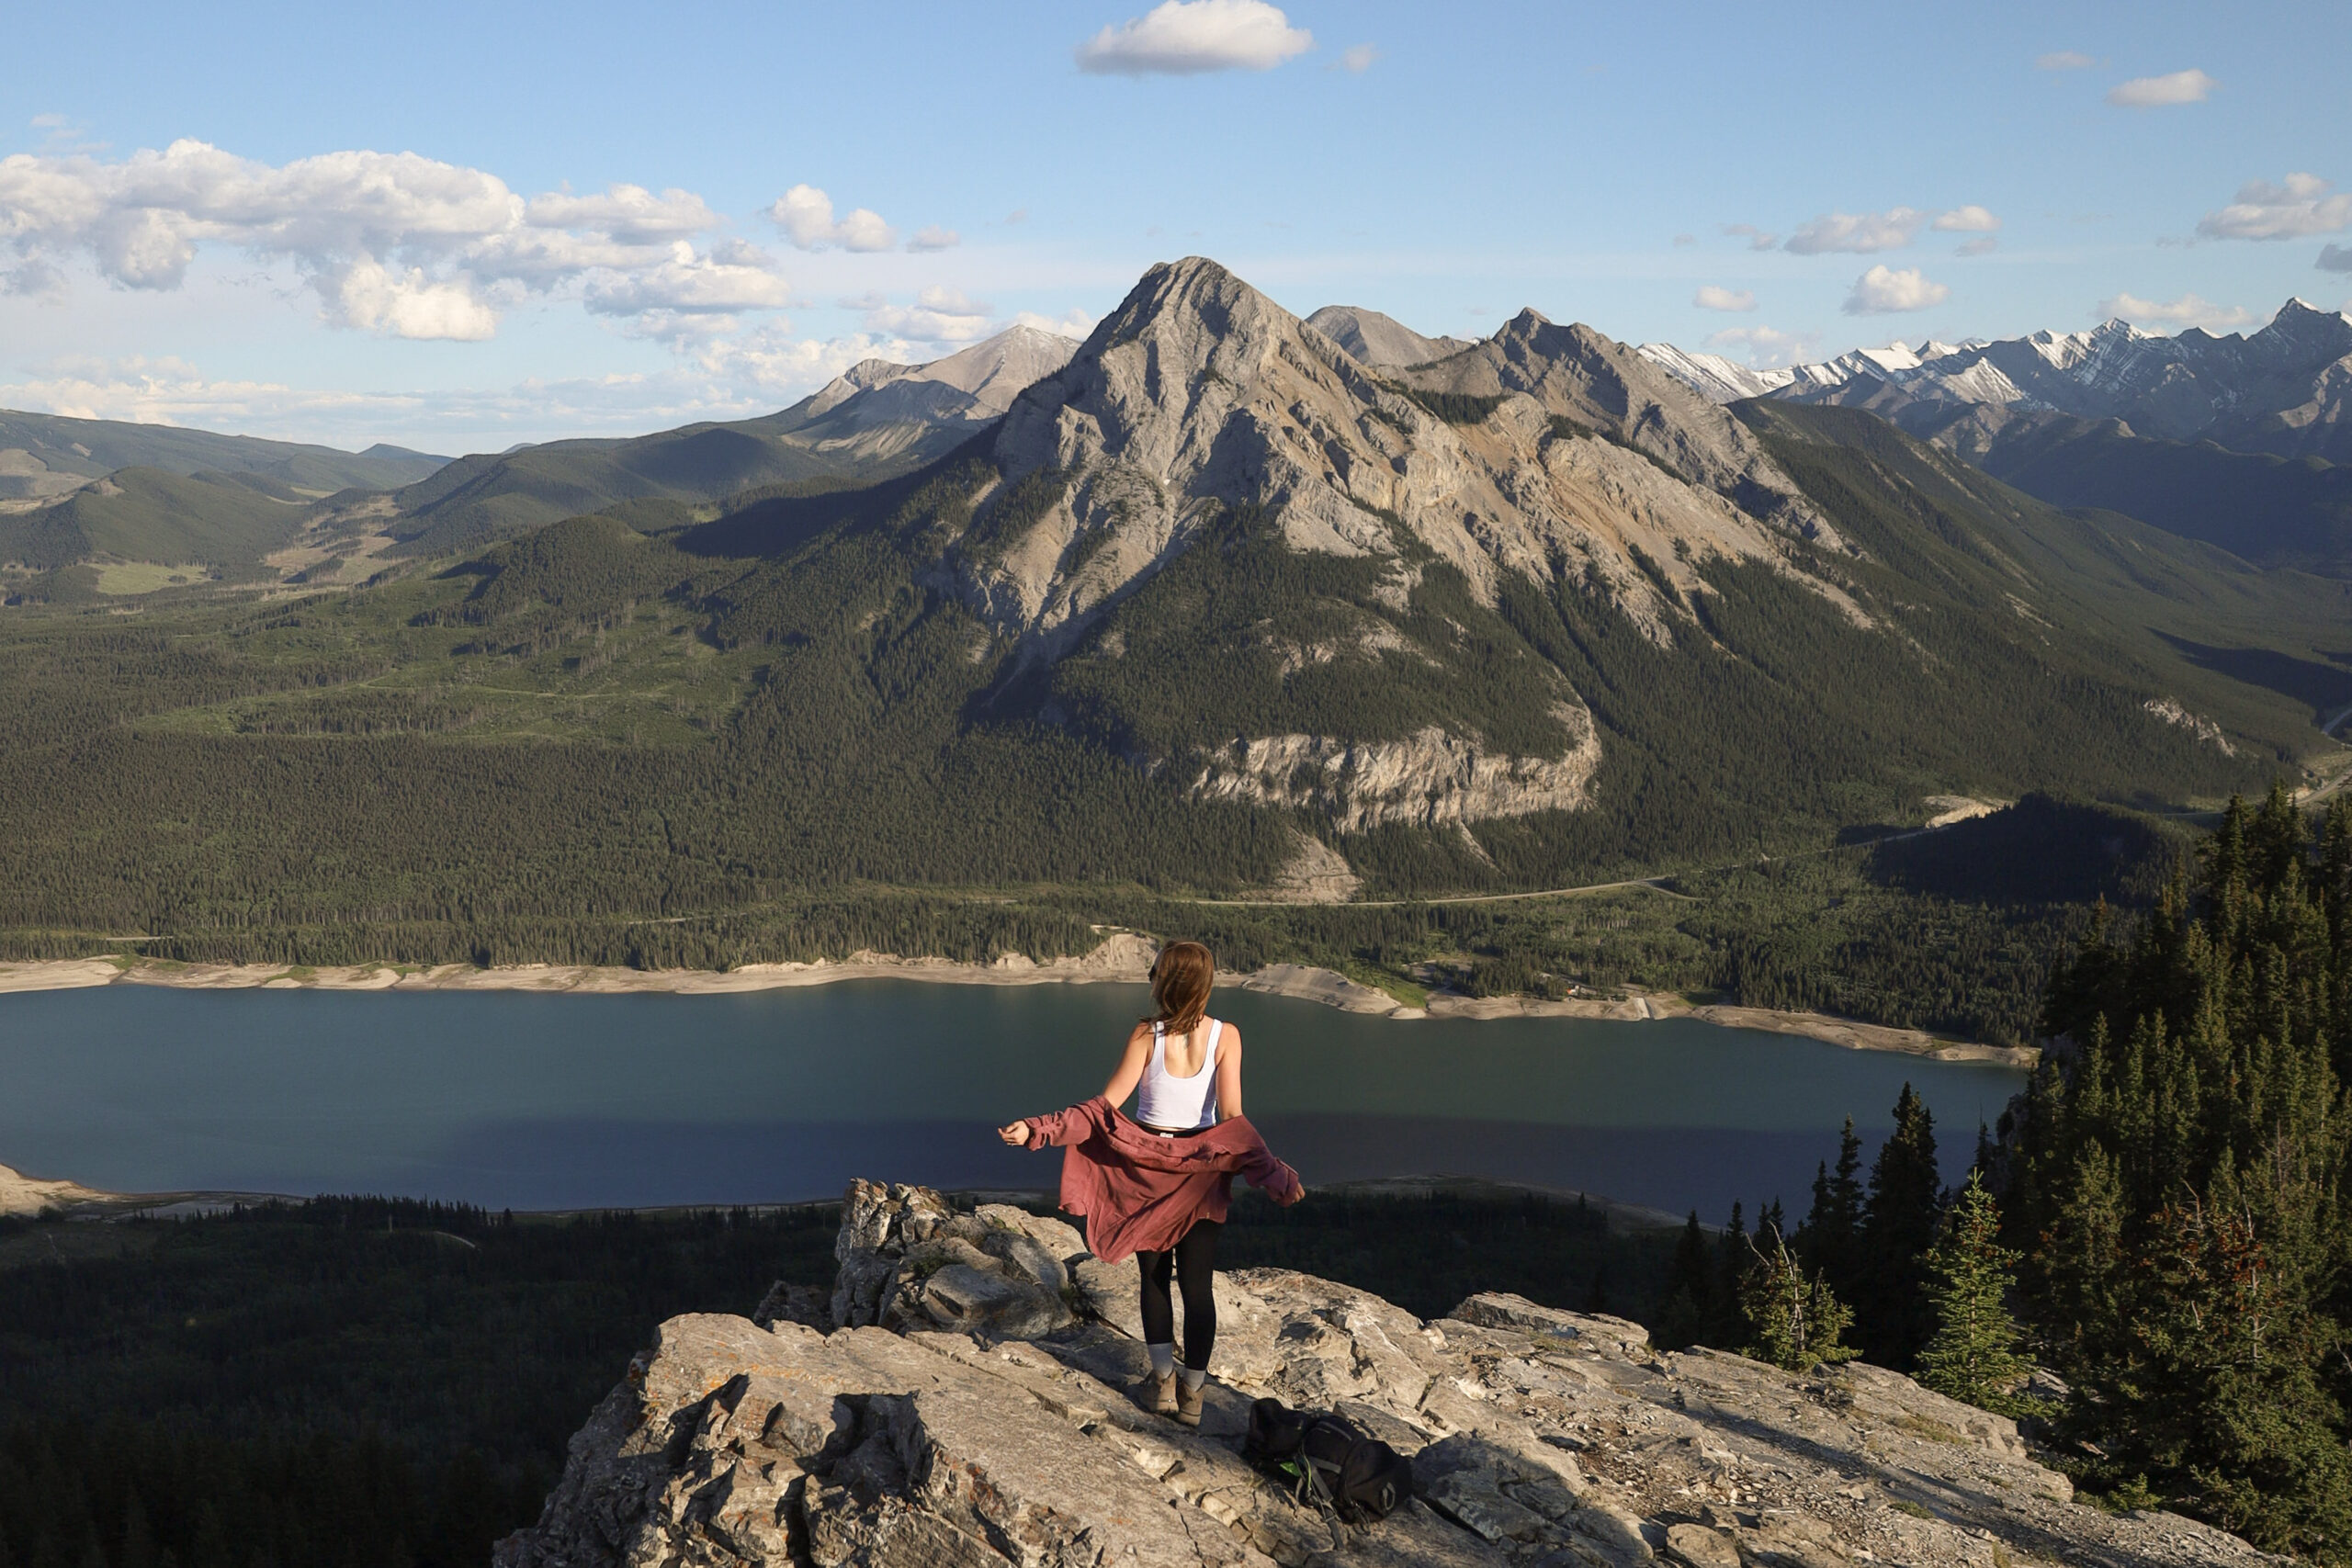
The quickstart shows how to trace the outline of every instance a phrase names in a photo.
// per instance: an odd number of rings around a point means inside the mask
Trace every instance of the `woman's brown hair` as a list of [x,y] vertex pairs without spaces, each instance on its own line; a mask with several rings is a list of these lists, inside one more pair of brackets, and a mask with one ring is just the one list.
[[1214,959],[1207,946],[1195,942],[1181,941],[1169,943],[1161,950],[1149,971],[1157,1013],[1143,1022],[1162,1025],[1176,1032],[1188,1032],[1200,1023],[1206,1012],[1215,974]]

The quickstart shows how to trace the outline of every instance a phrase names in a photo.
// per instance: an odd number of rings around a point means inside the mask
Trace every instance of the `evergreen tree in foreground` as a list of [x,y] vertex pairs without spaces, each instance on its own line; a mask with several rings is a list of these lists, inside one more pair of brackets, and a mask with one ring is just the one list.
[[1974,1173],[1952,1207],[1944,1231],[1926,1259],[1927,1289],[1935,1321],[1934,1332],[1919,1354],[1917,1379],[1925,1387],[1987,1410],[2015,1414],[2013,1392],[2031,1369],[2015,1349],[2019,1332],[2006,1304],[2018,1255],[1998,1244],[1998,1212],[1979,1174]]
[[1706,1338],[1714,1322],[1715,1265],[1695,1208],[1690,1214],[1682,1233],[1665,1284],[1664,1300],[1651,1342],[1665,1351],[1685,1348]]
[[1741,1283],[1741,1303],[1756,1339],[1742,1354],[1795,1372],[1853,1359],[1860,1352],[1843,1344],[1840,1337],[1852,1324],[1852,1314],[1837,1298],[1818,1270],[1809,1278],[1774,1224],[1758,1227],[1758,1237],[1769,1245],[1747,1244],[1753,1260]]
[[1908,1371],[1929,1331],[1923,1283],[1924,1258],[1935,1242],[1941,1218],[1942,1192],[1931,1113],[1907,1082],[1894,1108],[1894,1129],[1873,1162],[1860,1236],[1861,1259],[1856,1291],[1863,1351],[1874,1364]]
[[2075,1390],[2067,1419],[2089,1457],[2077,1470],[2087,1486],[2153,1498],[2244,1535],[2262,1549],[2352,1564],[2352,1359],[2351,1120],[2340,1088],[2352,1063],[2352,806],[2338,798],[2315,831],[2283,786],[2256,811],[2234,800],[2201,852],[2202,874],[2193,883],[2185,867],[2133,930],[2102,919],[2048,986],[2043,1032],[2056,1044],[2003,1130],[2004,1208],[2010,1243],[2024,1250],[2021,1297],[2050,1356]]
[[1815,1179],[1811,1211],[1792,1240],[1807,1262],[1823,1273],[1842,1300],[1858,1300],[1860,1229],[1863,1218],[1864,1192],[1860,1179],[1862,1144],[1849,1115],[1841,1132],[1839,1155],[1834,1172],[1824,1161]]

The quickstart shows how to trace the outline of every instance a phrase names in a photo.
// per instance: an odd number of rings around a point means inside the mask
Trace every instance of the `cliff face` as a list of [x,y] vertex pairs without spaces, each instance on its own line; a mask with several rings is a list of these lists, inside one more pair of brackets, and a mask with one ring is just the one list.
[[[670,1320],[571,1444],[569,1467],[537,1525],[500,1543],[497,1568],[732,1568],[748,1564],[995,1565],[1507,1564],[1614,1568],[1665,1560],[1695,1568],[1888,1562],[1920,1565],[2258,1563],[2270,1561],[2235,1539],[2167,1514],[2109,1515],[2074,1502],[2066,1480],[2036,1462],[2012,1424],[1865,1365],[1796,1376],[1720,1352],[1655,1353],[1639,1325],[1481,1294],[1428,1324],[1364,1292],[1280,1269],[1219,1275],[1219,1355],[1199,1432],[1142,1412],[1126,1392],[1147,1367],[1136,1333],[1134,1269],[1093,1260],[1069,1225],[995,1206],[958,1217],[933,1192],[853,1185],[832,1299],[779,1286],[753,1319],[701,1314]],[[1346,1414],[1411,1457],[1417,1497],[1385,1522],[1346,1527],[1294,1502],[1238,1457],[1250,1401],[1261,1394]]]

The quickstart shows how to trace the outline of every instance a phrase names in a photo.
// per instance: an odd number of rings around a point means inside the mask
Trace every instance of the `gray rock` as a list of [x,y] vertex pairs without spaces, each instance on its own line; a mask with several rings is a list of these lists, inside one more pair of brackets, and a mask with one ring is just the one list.
[[980,1250],[987,1256],[1009,1265],[1023,1273],[1041,1290],[1059,1300],[1071,1282],[1065,1263],[1047,1246],[1023,1232],[992,1229],[980,1240]]
[[779,1323],[793,1323],[828,1333],[835,1325],[831,1304],[831,1293],[814,1287],[781,1280],[775,1281],[751,1314],[754,1325],[767,1329]]
[[1036,1215],[1011,1205],[987,1204],[977,1207],[974,1217],[991,1227],[1016,1232],[1027,1235],[1046,1247],[1056,1258],[1065,1263],[1088,1254],[1087,1245],[1078,1229],[1066,1222],[1050,1216]]
[[1736,1543],[1731,1537],[1704,1526],[1688,1523],[1678,1523],[1667,1529],[1667,1551],[1671,1559],[1688,1568],[1741,1568],[1741,1556]]
[[[1131,1394],[1147,1364],[1140,1343],[1116,1325],[1116,1281],[1135,1269],[1053,1256],[1065,1237],[996,1215],[955,1215],[932,1194],[865,1183],[852,1188],[834,1303],[893,1324],[818,1332],[777,1314],[772,1332],[741,1318],[695,1314],[668,1321],[571,1442],[565,1472],[537,1525],[499,1543],[495,1568],[734,1568],[787,1564],[1317,1564],[1324,1568],[1639,1568],[1661,1554],[1686,1568],[1819,1568],[1870,1560],[1917,1568],[1989,1568],[2004,1559],[2131,1568],[2271,1563],[2237,1539],[2166,1514],[2109,1515],[2074,1503],[2064,1479],[2040,1464],[2013,1425],[1863,1364],[1800,1376],[1719,1352],[1654,1353],[1638,1325],[1494,1294],[1474,1297],[1432,1324],[1351,1287],[1277,1269],[1219,1275],[1220,1346],[1202,1428],[1189,1431],[1141,1409]],[[1410,1456],[1418,1497],[1385,1522],[1347,1526],[1303,1506],[1241,1461],[1237,1450],[1251,1398],[1267,1395],[1340,1411]],[[1090,1317],[1080,1322],[1040,1281],[1045,1260],[1065,1269]]]

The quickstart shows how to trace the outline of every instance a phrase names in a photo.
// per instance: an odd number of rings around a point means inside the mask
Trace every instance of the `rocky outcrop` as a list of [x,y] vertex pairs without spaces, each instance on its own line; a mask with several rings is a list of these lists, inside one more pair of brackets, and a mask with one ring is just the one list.
[[[1794,1375],[1712,1350],[1657,1354],[1638,1325],[1484,1294],[1426,1324],[1375,1296],[1308,1276],[1265,1269],[1218,1276],[1219,1348],[1202,1428],[1193,1432],[1142,1412],[1127,1392],[1147,1364],[1134,1333],[1134,1269],[1091,1259],[1069,1225],[996,1205],[961,1215],[933,1192],[859,1183],[848,1194],[835,1292],[820,1314],[813,1292],[772,1296],[769,1323],[707,1314],[672,1318],[571,1443],[568,1467],[537,1525],[499,1544],[497,1568],[740,1568],[748,1564],[1069,1565],[1416,1564],[1618,1568],[1665,1561],[1694,1568],[1894,1562],[1936,1568],[2053,1562],[2112,1565],[2252,1564],[2269,1561],[2234,1539],[2166,1513],[2109,1515],[2074,1502],[2064,1478],[2038,1462],[2014,1425],[1865,1365]],[[1344,1412],[1410,1457],[1417,1496],[1385,1522],[1351,1527],[1303,1506],[1243,1462],[1237,1450],[1250,1398]],[[1063,1277],[1058,1326],[1043,1304]]]
[[[1712,558],[1760,561],[1818,586],[1791,551],[1800,537],[1836,546],[1835,536],[1740,423],[1633,354],[1586,328],[1558,329],[1528,311],[1495,338],[1413,372],[1375,370],[1214,262],[1197,257],[1153,267],[1059,373],[1040,381],[1015,401],[993,444],[1002,483],[977,503],[961,579],[968,603],[1001,632],[1048,654],[1067,648],[1088,623],[1182,554],[1214,517],[1245,507],[1273,520],[1295,551],[1398,561],[1430,552],[1460,570],[1482,602],[1492,603],[1503,575],[1600,583],[1641,621],[1691,620],[1684,597],[1706,589],[1692,566]],[[1408,394],[1408,387],[1492,400],[1484,416],[1452,423]]]
[[1195,797],[1304,808],[1322,814],[1340,831],[1354,832],[1396,823],[1428,828],[1584,806],[1600,756],[1600,741],[1589,716],[1580,709],[1562,709],[1561,721],[1577,739],[1566,755],[1555,759],[1494,755],[1434,726],[1398,741],[1351,741],[1323,736],[1286,735],[1237,741],[1210,754],[1192,788]]

